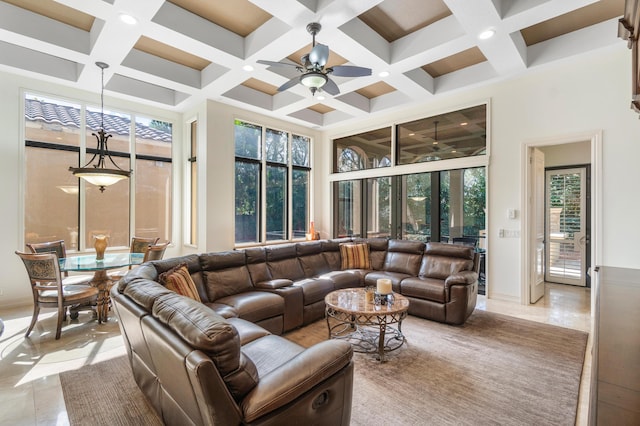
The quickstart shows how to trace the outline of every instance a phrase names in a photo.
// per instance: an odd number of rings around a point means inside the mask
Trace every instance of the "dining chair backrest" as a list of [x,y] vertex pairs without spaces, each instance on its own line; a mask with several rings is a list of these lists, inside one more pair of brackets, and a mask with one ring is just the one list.
[[162,259],[167,248],[170,242],[163,243],[150,245],[149,245],[147,250],[145,254],[143,262],[154,260],[160,260]]
[[[39,243],[27,243],[26,245],[29,250],[33,253],[47,253],[52,252],[56,253],[58,258],[66,258],[66,250],[64,240],[57,240],[55,241]],[[64,272],[64,277],[68,276],[68,272]]]
[[143,237],[132,237],[130,249],[130,253],[145,253],[149,245],[153,245],[157,243],[160,237],[147,238]]
[[25,253],[16,251],[16,253],[22,260],[24,264],[31,282],[32,289],[34,294],[34,300],[37,300],[37,292],[41,290],[51,290],[55,287],[62,292],[62,281],[58,258],[58,256],[55,252],[31,253]]

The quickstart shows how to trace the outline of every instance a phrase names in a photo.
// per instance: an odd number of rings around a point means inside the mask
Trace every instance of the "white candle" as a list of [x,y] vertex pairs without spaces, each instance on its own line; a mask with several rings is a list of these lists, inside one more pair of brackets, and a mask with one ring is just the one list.
[[386,279],[382,278],[384,279],[378,279],[377,282],[377,293],[382,294],[388,294],[392,293],[392,283],[390,279]]

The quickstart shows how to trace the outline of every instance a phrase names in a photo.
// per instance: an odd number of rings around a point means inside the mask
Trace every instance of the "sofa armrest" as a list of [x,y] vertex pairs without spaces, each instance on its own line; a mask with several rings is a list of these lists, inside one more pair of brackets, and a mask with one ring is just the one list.
[[243,399],[241,406],[244,413],[244,420],[249,423],[290,403],[314,387],[349,365],[353,355],[352,346],[346,341],[328,340],[319,343],[305,350],[290,360],[259,379],[258,385]]
[[257,289],[272,290],[293,285],[293,281],[288,279],[273,279],[271,280],[259,282],[253,285]]
[[473,271],[461,271],[461,272],[451,275],[445,279],[445,287],[448,291],[451,286],[456,285],[471,285],[478,280],[478,274]]

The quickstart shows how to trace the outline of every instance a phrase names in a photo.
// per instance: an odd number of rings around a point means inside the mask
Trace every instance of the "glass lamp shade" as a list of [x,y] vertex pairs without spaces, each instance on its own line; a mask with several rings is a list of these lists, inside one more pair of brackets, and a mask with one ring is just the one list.
[[307,87],[319,89],[327,83],[327,78],[324,74],[317,72],[310,72],[301,76],[300,79],[301,83]]
[[109,186],[129,177],[130,173],[122,170],[99,168],[78,168],[73,170],[73,174],[78,177],[83,179],[92,184],[98,186],[102,189],[107,186]]

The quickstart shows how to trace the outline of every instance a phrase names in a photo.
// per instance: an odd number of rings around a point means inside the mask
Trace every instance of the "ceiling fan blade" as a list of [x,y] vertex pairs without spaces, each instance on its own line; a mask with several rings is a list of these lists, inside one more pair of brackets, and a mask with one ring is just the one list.
[[299,68],[299,66],[300,65],[281,62],[270,61],[264,60],[258,60],[257,63],[266,65],[271,66],[282,66]]
[[327,81],[325,84],[322,88],[322,90],[334,96],[339,94],[341,92],[335,82],[328,78],[327,77]]
[[368,76],[372,74],[372,70],[369,68],[354,66],[342,65],[332,67],[332,73],[334,76],[347,77],[353,77]]
[[300,82],[300,77],[296,76],[285,83],[278,88],[277,91],[280,92],[284,91],[292,87]]
[[309,54],[309,61],[313,64],[317,64],[322,68],[327,62],[329,54],[329,50],[328,46],[320,44],[316,44],[313,48]]

